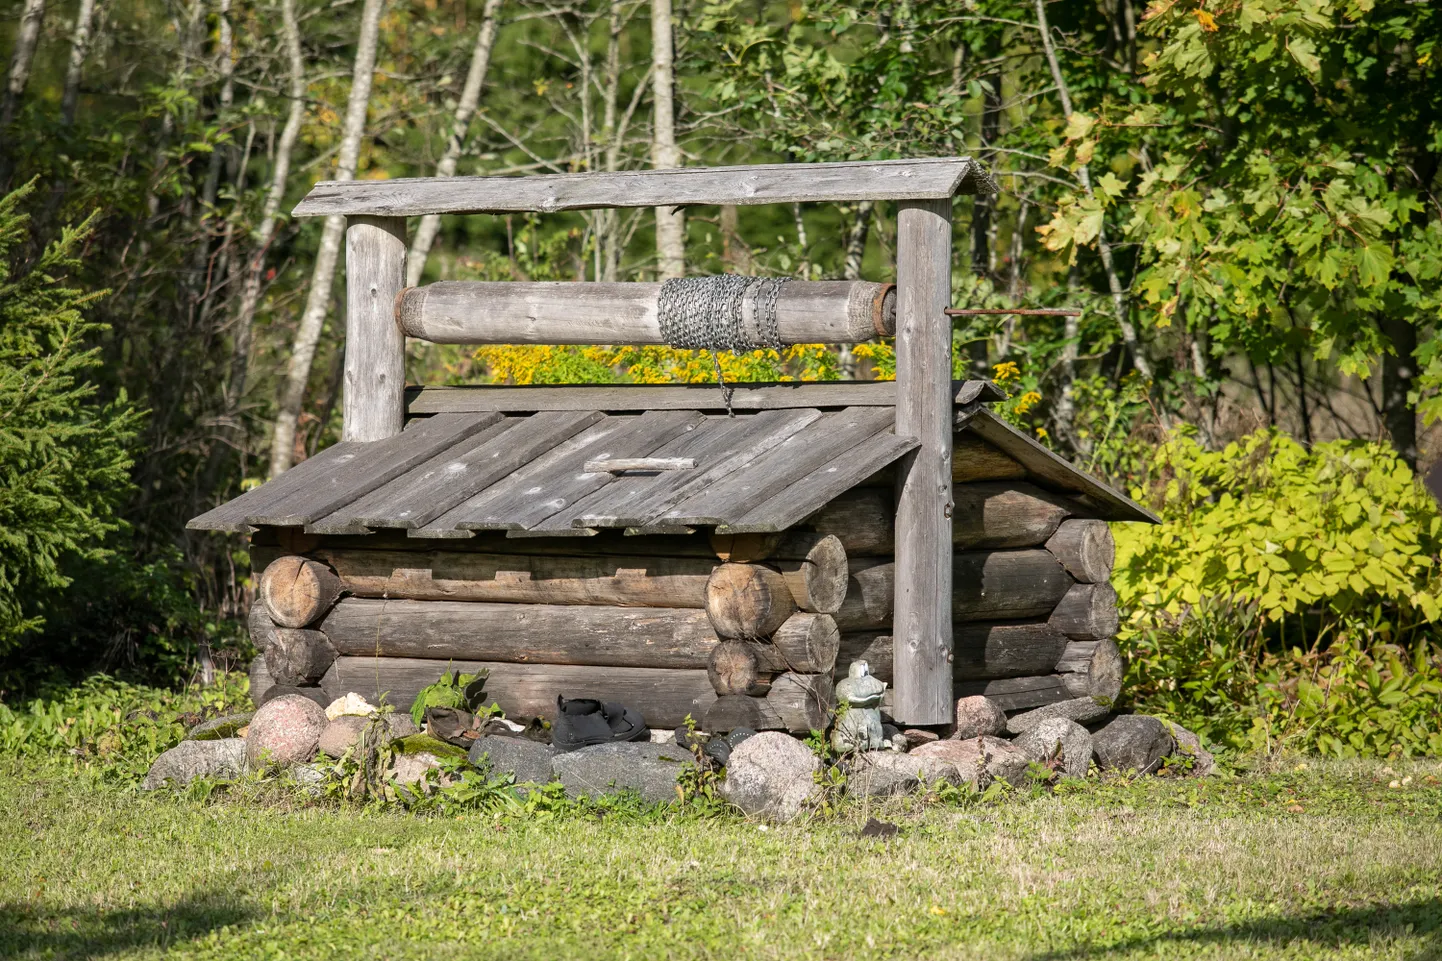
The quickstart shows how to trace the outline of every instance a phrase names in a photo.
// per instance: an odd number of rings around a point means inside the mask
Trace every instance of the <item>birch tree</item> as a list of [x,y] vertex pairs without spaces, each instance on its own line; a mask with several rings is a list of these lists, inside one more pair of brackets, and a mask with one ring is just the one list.
[[[651,13],[653,73],[652,77],[653,101],[652,165],[656,169],[669,169],[681,166],[681,154],[676,140],[674,90],[674,50],[671,0],[651,0]],[[678,209],[657,206],[655,210],[656,228],[657,269],[659,277],[666,279],[681,277],[685,273],[684,214]]]
[[79,89],[85,62],[88,56],[96,10],[96,0],[81,0],[72,34],[71,45],[61,103],[61,122],[65,127],[73,126],[78,103]]
[[[307,297],[295,338],[280,398],[271,443],[270,476],[274,477],[288,469],[293,462],[296,430],[316,349],[330,305],[330,297],[345,227],[344,216],[326,217]],[[339,149],[335,179],[342,182],[354,179],[364,132],[377,53],[380,20],[386,0],[365,0],[362,15],[351,86]]]
[[[465,144],[470,122],[478,106],[487,75],[499,25],[498,16],[503,0],[486,0],[467,75],[453,117],[451,131],[444,154],[436,166],[435,177],[453,177]],[[407,285],[414,286],[419,284],[431,249],[440,228],[440,215],[430,214],[422,218],[408,254],[407,267]]]
[[0,131],[6,130],[11,124],[28,83],[45,11],[45,0],[26,0],[24,5],[7,76],[7,82],[0,105]]

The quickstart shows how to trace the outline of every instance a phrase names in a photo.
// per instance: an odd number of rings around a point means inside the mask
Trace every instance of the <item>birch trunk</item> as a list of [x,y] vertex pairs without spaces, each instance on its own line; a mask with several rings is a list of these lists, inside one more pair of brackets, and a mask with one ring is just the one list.
[[78,103],[79,88],[84,65],[88,56],[97,0],[81,0],[74,27],[61,104],[61,125],[68,127],[73,125]]
[[[341,216],[327,217],[318,249],[310,287],[295,340],[282,392],[271,444],[270,477],[278,476],[290,467],[294,458],[295,434],[317,345],[330,305],[330,297],[345,226],[345,218]],[[350,91],[334,180],[345,181],[354,179],[364,130],[378,46],[379,22],[386,0],[365,0]]]
[[0,106],[0,131],[6,130],[12,122],[28,83],[45,11],[45,0],[26,0],[24,5],[7,76],[7,83]]
[[[672,32],[672,0],[651,0],[653,76],[653,121],[652,162],[655,169],[669,169],[681,166],[681,155],[676,141],[674,93],[674,46]],[[681,278],[685,272],[684,245],[684,214],[678,209],[657,206],[655,210],[658,277],[662,279]]]
[[[498,14],[503,0],[486,0],[468,71],[453,118],[452,129],[444,154],[437,164],[435,176],[442,177],[454,176],[465,142],[470,120],[478,107],[498,29]],[[419,285],[430,252],[440,228],[440,216],[432,214],[421,219],[407,258],[407,286]]]

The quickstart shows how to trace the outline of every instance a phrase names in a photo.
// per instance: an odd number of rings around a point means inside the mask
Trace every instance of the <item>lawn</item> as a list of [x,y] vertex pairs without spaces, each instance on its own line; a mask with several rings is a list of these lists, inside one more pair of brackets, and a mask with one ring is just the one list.
[[[471,814],[446,818],[283,801],[273,787],[251,784],[210,794],[150,796],[50,766],[0,761],[0,957],[211,958],[816,958],[1442,958],[1442,762],[1284,764],[1241,776],[1195,781],[1086,782],[994,802],[848,807],[807,824],[767,828],[738,819],[626,813],[526,821]],[[885,841],[861,837],[858,828],[870,813],[898,822],[902,833]]]

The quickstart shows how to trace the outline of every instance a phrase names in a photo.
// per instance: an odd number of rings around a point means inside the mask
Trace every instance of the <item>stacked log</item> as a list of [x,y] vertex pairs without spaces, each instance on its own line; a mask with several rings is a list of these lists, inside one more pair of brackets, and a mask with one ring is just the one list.
[[[551,716],[557,695],[617,700],[640,706],[652,727],[677,726],[689,715],[701,723],[719,692],[764,702],[759,723],[790,731],[825,725],[840,634],[830,613],[841,607],[848,584],[846,553],[834,536],[812,532],[756,537],[675,536],[539,540],[484,536],[446,544],[444,551],[394,534],[318,537],[269,531],[252,556],[269,561],[255,609],[250,632],[277,683],[318,684],[327,696],[353,691],[403,707],[445,671],[490,670],[488,693],[512,717]],[[304,627],[284,628],[271,609],[282,595],[321,599],[303,613]],[[287,595],[280,588],[291,582],[300,585]],[[723,648],[731,659],[712,656]]]

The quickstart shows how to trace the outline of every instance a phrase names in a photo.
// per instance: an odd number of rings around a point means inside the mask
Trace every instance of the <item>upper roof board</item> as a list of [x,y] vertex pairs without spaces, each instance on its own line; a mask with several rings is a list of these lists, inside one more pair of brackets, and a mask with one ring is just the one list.
[[[457,389],[413,394],[409,404],[416,415],[399,435],[375,442],[341,442],[189,523],[190,529],[240,531],[259,526],[300,527],[312,533],[363,534],[375,529],[402,529],[422,539],[470,538],[476,530],[508,531],[513,536],[583,536],[608,527],[648,533],[678,532],[706,526],[725,532],[772,532],[796,526],[820,508],[918,446],[915,438],[896,436],[887,383],[737,386],[732,398],[735,416],[727,416],[719,390],[684,387],[574,387]],[[1123,495],[1082,473],[980,406],[1001,396],[990,383],[973,381],[955,385],[959,422],[1024,465],[1033,481],[1081,497],[1103,519],[1155,521],[1155,517]],[[586,470],[589,461],[650,457],[695,461],[691,469],[616,473]]]

